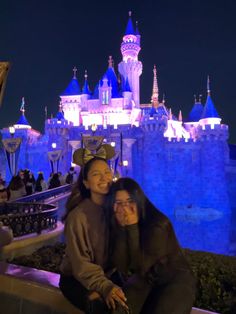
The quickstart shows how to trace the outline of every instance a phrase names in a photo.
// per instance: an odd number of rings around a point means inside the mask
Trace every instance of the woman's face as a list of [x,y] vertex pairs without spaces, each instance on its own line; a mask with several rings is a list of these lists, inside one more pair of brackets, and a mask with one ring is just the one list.
[[93,162],[87,176],[87,179],[83,181],[86,188],[90,190],[91,194],[104,195],[106,195],[109,191],[110,186],[112,182],[112,173],[108,165],[105,161],[99,160],[95,160],[97,161]]
[[139,218],[138,215],[138,210],[136,202],[135,202],[126,190],[121,190],[116,192],[114,204],[113,208],[117,222],[122,226],[130,225],[138,223]]

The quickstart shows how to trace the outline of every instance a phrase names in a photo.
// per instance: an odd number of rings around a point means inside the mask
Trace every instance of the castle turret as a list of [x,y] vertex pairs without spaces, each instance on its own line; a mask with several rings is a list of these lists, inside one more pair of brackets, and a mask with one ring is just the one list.
[[61,99],[62,111],[63,109],[65,119],[73,123],[74,126],[79,126],[80,124],[81,101],[81,90],[77,79],[76,72],[77,74],[77,69],[75,66],[73,69],[74,74],[72,79],[71,81],[65,90],[60,97]]
[[219,124],[221,123],[221,119],[218,114],[215,107],[211,97],[210,84],[209,76],[208,75],[207,84],[207,99],[204,107],[203,110],[201,118],[199,122],[202,126],[207,125],[214,125]]
[[123,40],[121,44],[121,52],[123,57],[123,61],[118,64],[119,71],[125,82],[127,78],[128,80],[136,107],[139,107],[140,101],[139,78],[142,72],[142,63],[138,59],[138,54],[141,49],[140,44],[140,34],[135,31],[133,25],[131,17],[131,12],[129,12],[129,18],[125,34],[123,37]]
[[82,110],[88,110],[87,101],[89,98],[90,100],[91,94],[88,83],[88,77],[87,70],[85,70],[84,81],[84,83],[81,94],[81,104]]

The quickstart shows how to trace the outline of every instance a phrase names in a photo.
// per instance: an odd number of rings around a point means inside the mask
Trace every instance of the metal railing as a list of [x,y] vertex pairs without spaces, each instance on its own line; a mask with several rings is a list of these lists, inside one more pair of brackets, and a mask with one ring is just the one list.
[[38,203],[8,203],[4,203],[0,205],[0,221],[2,221],[4,225],[9,226],[13,231],[14,237],[17,237],[33,233],[37,233],[40,234],[44,229],[51,230],[57,228],[57,206],[53,205]]

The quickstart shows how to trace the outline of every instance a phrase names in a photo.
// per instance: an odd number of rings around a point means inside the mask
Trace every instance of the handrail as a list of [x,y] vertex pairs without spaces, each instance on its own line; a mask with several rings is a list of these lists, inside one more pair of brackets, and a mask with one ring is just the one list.
[[51,197],[57,196],[61,194],[64,194],[70,191],[71,191],[72,185],[70,184],[66,184],[59,187],[53,189],[49,189],[44,191],[35,193],[30,195],[19,198],[13,201],[10,201],[10,203],[18,203],[25,202],[23,203],[30,202],[38,202],[42,201]]

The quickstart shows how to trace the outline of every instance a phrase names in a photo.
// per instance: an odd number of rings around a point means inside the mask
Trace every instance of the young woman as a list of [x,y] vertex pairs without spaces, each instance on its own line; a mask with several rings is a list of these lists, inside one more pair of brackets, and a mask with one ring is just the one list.
[[[113,234],[112,238],[113,248],[113,262],[124,278],[124,282],[123,289],[127,298],[127,303],[132,314],[144,313],[161,314],[189,314],[195,298],[195,280],[183,255],[170,222],[168,218],[157,209],[154,206],[145,196],[139,185],[133,180],[129,178],[121,178],[112,185],[107,201],[107,207],[112,209],[113,214],[112,225]],[[122,308],[112,313],[126,313]]]
[[60,281],[60,288],[66,298],[77,307],[87,313],[98,313],[103,314],[108,313],[109,308],[115,308],[115,301],[125,306],[125,297],[123,291],[109,279],[108,256],[109,224],[103,207],[104,199],[108,192],[112,181],[112,173],[105,159],[94,157],[87,162],[81,169],[77,184],[67,202],[67,211],[64,218],[65,222],[66,252],[61,268],[62,273]]

